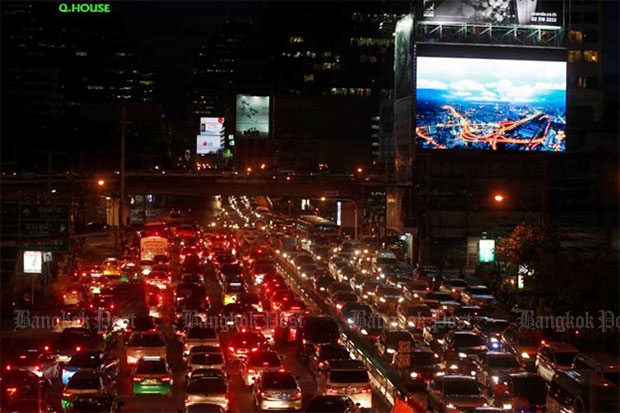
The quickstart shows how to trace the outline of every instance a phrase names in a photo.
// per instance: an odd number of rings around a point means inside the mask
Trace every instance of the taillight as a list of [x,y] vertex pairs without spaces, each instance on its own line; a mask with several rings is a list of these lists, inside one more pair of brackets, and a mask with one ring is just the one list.
[[332,387],[328,387],[327,389],[327,393],[330,394],[338,394],[338,390],[337,389]]
[[71,397],[71,393],[63,391],[62,393],[62,397],[67,398]]
[[232,352],[236,351],[235,350],[235,348],[233,347],[228,347],[228,349]]
[[251,352],[255,352],[259,349],[256,347],[255,347],[251,349]]
[[133,377],[133,382],[142,382],[143,380],[142,378],[138,377]]
[[365,387],[362,391],[364,393],[370,393],[372,390],[370,386]]
[[300,392],[302,391],[297,391],[293,393],[293,399],[294,397],[296,399],[301,398],[302,393]]
[[79,346],[76,347],[76,352],[80,352],[81,351],[81,347]]
[[164,377],[160,380],[163,382],[169,383],[171,380],[171,378],[169,377]]
[[11,397],[15,395],[17,391],[17,388],[13,387],[10,387],[6,389],[8,396]]

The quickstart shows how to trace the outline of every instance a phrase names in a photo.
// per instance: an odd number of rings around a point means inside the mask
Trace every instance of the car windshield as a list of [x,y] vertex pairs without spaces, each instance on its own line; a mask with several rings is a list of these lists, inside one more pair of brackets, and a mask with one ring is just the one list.
[[531,376],[526,378],[513,378],[512,383],[512,394],[524,396],[531,404],[545,404],[547,390],[545,381],[539,376]]
[[470,289],[470,294],[473,295],[490,295],[490,291],[488,288],[484,287],[476,287]]
[[341,302],[356,302],[357,300],[357,296],[354,294],[350,294],[346,293],[348,294],[338,294],[335,296],[335,300]]
[[390,257],[378,257],[376,261],[378,265],[386,264],[388,265],[395,264],[398,262],[396,258]]
[[80,390],[96,389],[99,390],[100,384],[99,378],[95,377],[90,377],[86,378],[82,377],[77,377],[73,376],[70,380],[68,384],[67,388],[71,389]]
[[577,352],[556,352],[555,354],[556,364],[559,366],[571,366],[574,359],[577,354]]
[[194,364],[201,364],[205,365],[218,364],[223,364],[223,358],[221,354],[209,353],[196,353],[191,356],[190,362]]
[[217,338],[215,330],[211,327],[205,326],[197,326],[189,329],[187,336],[188,339],[215,339]]
[[264,374],[263,377],[263,383],[262,385],[263,389],[293,389],[297,388],[297,384],[295,379],[292,375],[288,374]]
[[617,385],[618,386],[620,382],[620,372],[614,372],[606,372],[603,374],[606,379],[611,381]]
[[334,383],[366,383],[369,381],[368,374],[366,370],[333,370],[330,374],[330,381]]
[[463,396],[480,396],[480,391],[477,384],[475,380],[445,380],[444,383],[444,394],[448,395]]
[[136,374],[167,374],[166,364],[161,361],[147,361],[142,360],[138,364],[136,368]]
[[378,288],[377,295],[381,296],[400,297],[402,294],[402,290],[398,288],[394,287],[389,287],[383,286]]
[[331,359],[349,359],[350,357],[349,351],[345,348],[341,346],[322,346],[319,353],[319,358],[324,360]]
[[428,288],[428,284],[424,282],[415,281],[411,283],[411,287],[409,287],[413,290],[426,290],[424,289]]
[[95,368],[100,365],[101,361],[99,354],[85,353],[78,353],[73,356],[68,363],[69,366],[83,367],[90,368]]
[[459,279],[449,280],[449,285],[453,288],[465,288],[469,285],[466,281]]
[[454,347],[473,347],[485,345],[481,337],[477,335],[473,334],[454,334]]
[[435,355],[434,353],[430,352],[415,352],[411,354],[412,358],[411,363],[412,364],[423,366],[430,366],[438,363],[439,359]]
[[36,352],[25,352],[27,353],[22,353],[17,357],[13,359],[13,363],[16,365],[25,366],[30,365],[34,363],[38,363],[39,358],[39,354]]
[[500,333],[505,330],[508,326],[509,322],[502,320],[499,321],[487,322],[483,329],[485,331],[491,333]]
[[165,343],[161,337],[157,334],[135,334],[131,336],[127,346],[138,347],[161,347],[165,346]]
[[396,332],[398,333],[393,333],[388,335],[387,340],[387,344],[393,346],[398,345],[399,342],[404,341],[414,343],[414,341],[410,334],[405,332]]
[[488,357],[488,364],[489,368],[494,369],[504,369],[519,368],[520,365],[516,357],[508,356],[503,356],[499,357]]
[[248,366],[256,367],[257,366],[265,366],[276,367],[281,365],[281,361],[277,354],[272,352],[265,352],[257,354],[251,355],[247,362]]
[[200,378],[196,378],[198,379],[193,379],[186,389],[186,393],[191,394],[203,394],[207,395],[212,394],[223,394],[227,393],[227,384],[220,379]]

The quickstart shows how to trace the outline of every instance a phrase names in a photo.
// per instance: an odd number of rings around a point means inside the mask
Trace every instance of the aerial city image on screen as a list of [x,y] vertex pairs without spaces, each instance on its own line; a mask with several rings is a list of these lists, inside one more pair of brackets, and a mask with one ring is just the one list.
[[564,151],[566,134],[566,63],[560,61],[514,60],[420,56],[417,61],[416,91],[416,136],[418,148],[427,149],[466,149],[504,151]]

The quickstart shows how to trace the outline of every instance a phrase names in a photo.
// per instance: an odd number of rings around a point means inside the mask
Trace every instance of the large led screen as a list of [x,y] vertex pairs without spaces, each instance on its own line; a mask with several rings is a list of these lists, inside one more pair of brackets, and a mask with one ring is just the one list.
[[270,100],[269,96],[257,96],[237,95],[236,106],[236,135],[243,137],[255,137],[266,138],[269,134],[269,118]]
[[220,137],[211,135],[197,135],[196,140],[197,144],[196,149],[196,153],[200,155],[214,154],[223,149],[222,143]]
[[424,149],[469,149],[503,151],[564,151],[566,132],[566,63],[559,61],[517,60],[419,56],[417,61],[416,88],[416,138],[418,147]]

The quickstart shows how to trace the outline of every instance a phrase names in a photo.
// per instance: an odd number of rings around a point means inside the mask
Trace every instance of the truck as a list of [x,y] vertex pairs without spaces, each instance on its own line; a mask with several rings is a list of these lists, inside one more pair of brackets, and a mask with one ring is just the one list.
[[169,246],[168,239],[164,237],[160,236],[149,236],[145,237],[142,237],[140,243],[140,260],[154,260],[154,256],[162,255],[169,256]]

